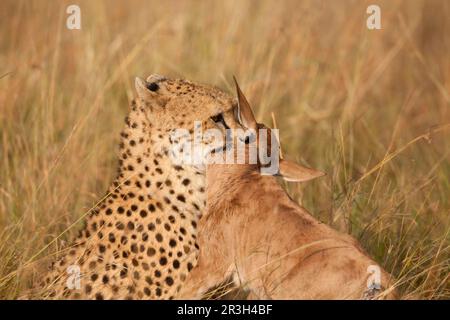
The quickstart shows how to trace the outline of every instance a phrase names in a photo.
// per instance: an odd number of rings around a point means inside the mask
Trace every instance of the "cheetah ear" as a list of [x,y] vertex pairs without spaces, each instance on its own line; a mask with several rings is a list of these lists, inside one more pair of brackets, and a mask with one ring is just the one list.
[[151,86],[154,83],[150,83],[149,87],[149,83],[142,79],[136,76],[135,81],[135,87],[137,94],[137,95],[140,100],[149,101],[155,102],[158,105],[162,107],[167,103],[166,99],[161,95],[160,95],[156,92],[158,88],[158,84],[155,84],[156,86],[154,90]]
[[305,167],[294,162],[284,159],[280,159],[279,166],[279,174],[285,181],[298,182],[303,182],[311,180],[326,175],[326,173],[313,169]]
[[136,77],[135,80],[135,87],[137,94],[139,98],[144,99],[148,98],[150,96],[151,98],[151,95],[148,89],[147,90],[146,82],[142,79],[138,77]]

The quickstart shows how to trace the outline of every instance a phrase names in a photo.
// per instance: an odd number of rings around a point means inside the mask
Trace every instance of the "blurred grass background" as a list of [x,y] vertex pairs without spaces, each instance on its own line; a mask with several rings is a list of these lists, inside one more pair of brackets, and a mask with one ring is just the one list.
[[[0,5],[0,297],[10,299],[20,296],[29,281],[28,273],[44,258],[52,256],[78,230],[75,222],[103,195],[115,174],[119,134],[133,94],[133,77],[157,73],[213,84],[233,93],[232,74],[236,75],[261,121],[279,126],[283,151],[291,158],[327,172],[327,177],[306,185],[286,184],[289,193],[319,219],[358,238],[366,250],[388,271],[398,279],[397,285],[404,298],[450,299],[449,272],[450,178],[450,2],[442,0],[380,1],[136,1],[55,1],[1,0]],[[366,27],[366,6],[375,3],[382,9],[382,30],[369,31]],[[69,30],[65,27],[67,6],[74,3],[81,7],[82,30]]]

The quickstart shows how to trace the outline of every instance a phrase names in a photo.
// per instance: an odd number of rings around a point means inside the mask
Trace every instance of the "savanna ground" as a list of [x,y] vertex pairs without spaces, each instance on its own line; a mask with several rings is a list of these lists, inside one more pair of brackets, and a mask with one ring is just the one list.
[[[77,1],[82,13],[82,30],[68,30],[65,25],[67,1],[29,1],[1,0],[0,10],[0,298],[11,299],[20,296],[38,264],[56,254],[77,231],[82,217],[105,192],[116,171],[119,134],[132,97],[134,77],[157,73],[213,84],[233,93],[232,74],[236,75],[257,112],[258,119],[280,128],[283,151],[292,158],[328,173],[327,177],[305,185],[287,184],[287,191],[316,217],[342,231],[353,234],[376,260],[397,278],[397,285],[404,298],[450,299],[449,271],[450,191],[450,3],[446,1],[220,1]],[[382,12],[382,30],[369,31],[366,27],[366,7],[373,3],[380,5]]]

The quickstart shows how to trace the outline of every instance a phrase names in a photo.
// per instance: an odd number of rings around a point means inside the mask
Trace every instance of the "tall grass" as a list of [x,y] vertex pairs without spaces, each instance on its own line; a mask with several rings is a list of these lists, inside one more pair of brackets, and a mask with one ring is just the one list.
[[318,218],[338,229],[356,236],[368,252],[398,280],[398,287],[405,298],[450,299],[449,233],[450,229],[450,36],[450,4],[446,1],[376,1],[382,9],[382,30],[368,31],[365,24],[367,6],[374,1],[153,1],[78,1],[82,15],[82,30],[69,30],[65,28],[66,8],[72,1],[49,1],[1,0],[0,8],[0,297],[9,299],[20,296],[38,265],[56,253],[77,231],[79,218],[101,197],[115,174],[118,137],[133,94],[133,77],[157,73],[213,84],[232,92],[232,74],[237,75],[259,118],[269,124],[275,121],[280,130],[283,152],[292,158],[327,172],[329,176],[306,186],[293,184],[286,185],[288,192]]

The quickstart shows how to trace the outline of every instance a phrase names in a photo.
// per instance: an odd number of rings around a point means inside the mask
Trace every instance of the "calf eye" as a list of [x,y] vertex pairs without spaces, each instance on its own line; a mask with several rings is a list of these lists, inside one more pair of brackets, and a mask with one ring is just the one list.
[[158,90],[159,89],[159,85],[157,83],[153,82],[148,84],[147,85],[147,89],[149,89],[149,90],[154,92]]

